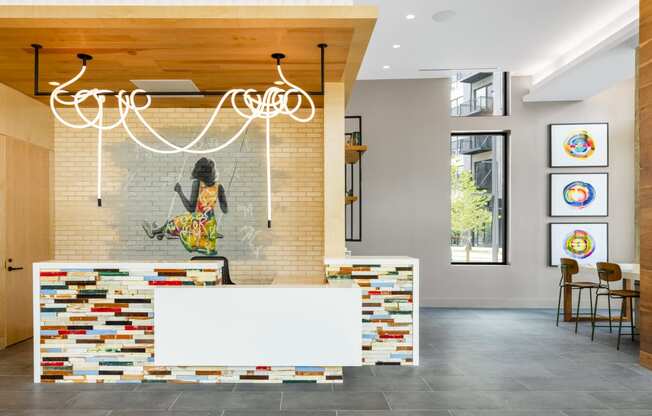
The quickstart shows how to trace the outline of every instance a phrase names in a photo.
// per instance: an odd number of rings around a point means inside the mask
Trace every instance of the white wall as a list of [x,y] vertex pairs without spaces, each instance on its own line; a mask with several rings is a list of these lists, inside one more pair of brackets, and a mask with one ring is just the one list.
[[[363,142],[370,146],[363,159],[363,226],[361,243],[348,242],[347,246],[356,255],[410,255],[421,259],[421,300],[423,305],[466,307],[556,307],[559,270],[547,267],[548,223],[563,220],[547,218],[547,205],[548,145],[547,125],[551,123],[608,121],[610,125],[610,168],[585,169],[580,171],[610,173],[610,205],[609,209],[610,257],[612,261],[631,261],[635,258],[634,221],[634,81],[627,80],[583,102],[565,103],[523,103],[521,98],[529,89],[529,78],[513,78],[511,117],[452,118],[448,116],[449,83],[447,79],[357,81],[346,114],[363,116]],[[451,266],[449,260],[449,134],[451,130],[511,130],[509,177],[509,266]],[[574,170],[555,169],[554,172],[570,172]]]

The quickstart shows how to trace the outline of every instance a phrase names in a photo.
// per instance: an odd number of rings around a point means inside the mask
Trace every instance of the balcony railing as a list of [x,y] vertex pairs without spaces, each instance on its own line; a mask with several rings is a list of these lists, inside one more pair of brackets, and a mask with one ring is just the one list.
[[467,136],[459,137],[456,142],[456,153],[461,154],[471,154],[488,151],[492,150],[493,146],[492,136],[488,135],[476,135],[472,136]]
[[456,116],[461,117],[481,115],[489,115],[493,114],[493,97],[480,96],[472,100],[463,101],[464,97],[460,97],[451,101],[451,116]]

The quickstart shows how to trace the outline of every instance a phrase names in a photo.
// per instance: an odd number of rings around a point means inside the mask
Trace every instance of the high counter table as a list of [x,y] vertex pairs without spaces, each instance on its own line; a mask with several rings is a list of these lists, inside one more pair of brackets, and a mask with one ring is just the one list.
[[342,366],[358,366],[362,364],[362,318],[361,289],[353,280],[320,285],[220,285],[222,262],[84,262],[47,262],[34,264],[34,382],[199,382],[216,383],[265,382],[342,382]]

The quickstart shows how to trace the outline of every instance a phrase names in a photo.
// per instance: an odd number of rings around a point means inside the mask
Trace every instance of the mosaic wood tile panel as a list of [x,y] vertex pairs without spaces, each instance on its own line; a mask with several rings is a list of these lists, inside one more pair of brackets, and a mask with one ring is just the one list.
[[298,382],[331,383],[342,381],[342,367],[162,367],[154,365],[154,289],[159,286],[213,286],[221,282],[221,272],[213,269],[82,269],[40,269],[40,381],[50,383],[128,383],[132,382],[175,383],[294,383]]
[[363,365],[413,365],[413,352],[414,348],[413,337],[414,330],[413,313],[413,287],[414,271],[412,266],[358,264],[354,265],[326,265],[326,273],[329,280],[346,279],[353,279],[362,288],[362,321],[363,325],[362,344]]

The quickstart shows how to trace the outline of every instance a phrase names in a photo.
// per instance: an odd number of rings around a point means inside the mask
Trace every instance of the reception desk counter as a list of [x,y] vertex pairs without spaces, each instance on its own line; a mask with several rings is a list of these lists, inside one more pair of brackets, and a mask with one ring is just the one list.
[[325,258],[326,274],[330,282],[352,280],[362,290],[362,365],[419,365],[419,259],[400,256],[351,256],[345,258]]
[[361,365],[361,319],[360,288],[354,284],[235,286],[220,285],[221,266],[220,262],[154,263],[52,263],[34,264],[35,382],[337,382],[342,380],[342,366]]
[[417,304],[418,260],[406,258],[347,258],[326,260],[324,284],[221,285],[221,262],[95,262],[91,263],[47,262],[34,264],[34,382],[81,382],[85,383],[152,382],[199,383],[290,382],[336,383],[342,381],[342,367],[365,365],[418,365],[418,311]]

